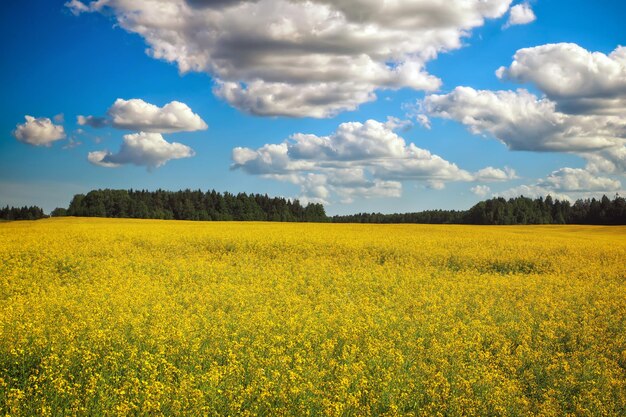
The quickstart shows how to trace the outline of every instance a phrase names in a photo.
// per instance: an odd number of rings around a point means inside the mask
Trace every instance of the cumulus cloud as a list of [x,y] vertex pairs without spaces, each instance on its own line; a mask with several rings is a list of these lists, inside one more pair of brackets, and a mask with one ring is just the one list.
[[522,83],[532,83],[556,103],[558,110],[571,114],[613,115],[622,116],[626,108],[626,47],[619,46],[609,55],[599,52],[591,52],[574,43],[557,43],[522,49],[516,52],[512,65],[499,68],[496,73],[499,78]]
[[507,28],[511,26],[518,25],[523,25],[528,24],[536,20],[536,17],[531,7],[528,3],[523,3],[514,6],[511,8],[508,20],[504,27]]
[[525,90],[507,91],[476,90],[470,87],[457,87],[450,93],[442,95],[430,95],[423,100],[423,108],[431,116],[455,120],[462,123],[474,134],[488,133],[507,145],[512,150],[573,152],[584,152],[610,148],[622,145],[626,136],[626,119],[610,116],[570,115],[557,111],[555,103],[547,98],[539,98]]
[[54,124],[48,117],[37,118],[27,115],[25,117],[26,123],[16,125],[16,129],[12,133],[15,138],[20,141],[35,146],[51,146],[52,143],[58,140],[64,139],[66,136],[63,126]]
[[476,172],[475,177],[476,180],[483,181],[491,182],[512,180],[517,178],[515,170],[506,166],[504,169],[502,169],[491,167],[486,167]]
[[530,198],[534,198],[545,197],[549,195],[554,198],[561,200],[574,201],[575,199],[571,195],[555,192],[555,191],[537,184],[523,185],[514,187],[501,192],[494,193],[495,197],[512,198],[522,196]]
[[594,154],[590,153],[582,155],[588,160],[586,168],[593,173],[599,173],[622,174],[626,173],[626,146],[610,148]]
[[122,165],[129,164],[140,166],[145,166],[150,169],[162,166],[171,160],[191,157],[196,154],[190,147],[176,142],[172,143],[167,142],[160,133],[152,133],[140,132],[135,134],[129,134],[124,136],[122,145],[120,149],[117,153],[113,153],[106,151],[97,151],[88,153],[88,160],[93,164],[109,168],[114,168]]
[[232,151],[233,169],[240,169],[249,174],[282,181],[287,181],[300,186],[304,197],[327,200],[334,193],[342,201],[350,201],[355,197],[400,197],[402,190],[402,181],[422,181],[432,188],[441,189],[447,182],[485,180],[499,181],[512,178],[515,174],[513,170],[488,167],[475,173],[461,169],[455,164],[405,141],[393,130],[406,125],[395,119],[391,119],[385,123],[369,120],[364,123],[350,122],[341,124],[333,134],[326,136],[298,133],[292,135],[282,143],[265,145],[257,149],[237,147]]
[[525,184],[511,188],[495,194],[507,198],[515,197],[521,195],[533,198],[550,195],[555,198],[572,201],[581,198],[597,197],[604,194],[609,194],[620,191],[622,186],[620,181],[613,178],[602,176],[598,176],[586,169],[565,167],[554,171],[544,178],[538,180],[533,184]]
[[493,136],[513,150],[574,153],[588,160],[586,170],[593,173],[625,174],[626,170],[626,120],[623,116],[626,106],[626,47],[617,47],[609,56],[599,52],[590,52],[575,44],[560,43],[522,49],[516,53],[512,64],[508,67],[502,67],[495,72],[499,78],[521,83],[531,83],[545,94],[540,97],[525,90],[505,91],[476,90],[469,87],[458,87],[448,94],[429,95],[415,107],[422,111],[420,123],[429,126],[428,116],[450,119],[462,123],[473,133]]
[[108,162],[109,157],[112,155],[110,152],[103,150],[101,151],[94,151],[88,153],[88,161],[93,164],[96,165],[109,168],[115,168],[121,166],[121,164],[113,162]]
[[472,29],[483,25],[485,20],[502,17],[509,8],[512,0],[417,0],[395,1],[361,0],[169,0],[100,0],[88,2],[73,0],[65,4],[76,15],[87,12],[111,13],[122,28],[143,37],[149,47],[148,53],[155,58],[177,64],[181,73],[194,71],[209,73],[216,82],[214,93],[242,111],[265,116],[328,117],[376,99],[376,90],[407,88],[429,91],[438,90],[442,81],[426,72],[425,65],[440,53],[460,48]]
[[584,169],[570,168],[565,167],[553,172],[544,179],[539,181],[539,185],[552,190],[565,192],[569,191],[584,192],[598,191],[603,192],[618,191],[621,187],[621,182],[607,177],[596,176]]
[[120,129],[159,133],[170,133],[175,132],[204,130],[208,128],[207,124],[184,103],[173,101],[161,107],[148,103],[140,99],[117,99],[107,112],[107,117],[77,116],[78,125],[86,125],[97,128],[111,126]]
[[480,197],[485,197],[491,190],[489,186],[483,185],[478,185],[471,188],[470,191],[476,195]]
[[626,172],[626,118],[610,115],[568,114],[558,111],[555,102],[547,98],[539,98],[525,90],[501,91],[475,90],[469,87],[458,87],[450,93],[442,95],[430,95],[423,100],[422,107],[429,116],[454,120],[464,124],[473,134],[486,134],[494,137],[513,150],[576,153],[588,161],[587,169],[591,172],[620,173]]

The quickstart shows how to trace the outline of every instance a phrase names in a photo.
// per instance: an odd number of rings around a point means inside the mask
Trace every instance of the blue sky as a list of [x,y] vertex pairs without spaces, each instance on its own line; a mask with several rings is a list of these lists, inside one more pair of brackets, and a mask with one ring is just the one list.
[[[405,11],[402,7],[427,5],[430,0],[407,1],[363,18],[352,16],[381,2],[343,0],[333,7],[320,0],[308,3],[271,0],[244,3],[234,0],[219,6],[175,0],[161,12],[158,0],[79,2],[25,0],[3,4],[0,10],[0,34],[4,40],[0,72],[3,88],[0,108],[0,205],[38,204],[46,210],[67,205],[73,194],[99,188],[194,189],[264,193],[324,202],[330,214],[366,211],[399,212],[439,208],[464,208],[493,195],[554,195],[569,199],[622,192],[626,165],[626,50],[616,49],[626,41],[626,5],[619,1],[487,1],[489,7],[467,0],[462,11],[453,3],[436,12],[443,23],[426,28],[434,18],[418,7]],[[78,115],[99,117],[102,124],[77,120]],[[166,108],[169,102],[181,102],[182,106]]]

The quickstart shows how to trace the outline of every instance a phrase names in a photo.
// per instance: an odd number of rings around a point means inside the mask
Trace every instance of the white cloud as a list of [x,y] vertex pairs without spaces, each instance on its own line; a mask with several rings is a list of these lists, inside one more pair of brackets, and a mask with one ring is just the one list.
[[184,103],[176,101],[172,101],[161,108],[140,99],[117,99],[107,112],[107,117],[77,116],[78,125],[87,125],[98,128],[110,125],[115,128],[122,129],[158,133],[170,133],[175,132],[204,130],[208,128],[207,124]]
[[97,6],[95,4],[91,4],[90,6],[85,5],[85,4],[78,0],[72,0],[66,3],[65,2],[65,6],[69,8],[72,12],[74,15],[78,15],[84,12],[89,12],[95,10],[97,10]]
[[557,104],[558,110],[571,114],[593,114],[622,116],[626,108],[626,47],[618,47],[609,55],[599,52],[591,52],[574,43],[557,43],[518,50],[511,65],[507,67],[501,67],[496,73],[499,78],[522,83],[531,83],[535,85]]
[[400,120],[391,119],[385,123],[369,120],[364,123],[350,122],[341,124],[333,134],[326,136],[297,133],[284,142],[277,144],[267,144],[257,149],[236,147],[232,152],[233,168],[242,170],[249,174],[282,181],[287,181],[300,186],[304,197],[328,200],[330,196],[337,195],[341,201],[349,201],[358,196],[367,198],[380,197],[400,197],[402,189],[401,181],[423,181],[431,188],[442,189],[446,182],[483,180],[500,181],[514,178],[515,172],[509,169],[501,170],[490,166],[473,174],[460,168],[455,164],[416,146],[412,143],[408,143],[393,130],[406,126]]
[[49,118],[37,118],[27,115],[25,117],[26,123],[16,125],[16,129],[12,133],[15,138],[20,141],[35,146],[49,146],[54,142],[65,138],[66,136],[63,126],[54,124]]
[[491,190],[489,186],[483,185],[478,185],[471,188],[471,192],[478,196],[483,197],[485,197]]
[[626,173],[626,146],[610,148],[594,154],[583,154],[583,157],[587,159],[588,163],[586,167],[590,172],[597,173],[623,174]]
[[96,165],[109,168],[115,168],[121,166],[121,164],[112,162],[106,162],[112,154],[107,151],[94,151],[88,153],[88,161],[93,164]]
[[515,198],[521,196],[532,198],[536,198],[550,196],[555,199],[570,201],[574,201],[576,199],[567,194],[557,193],[550,189],[536,184],[530,185],[522,185],[511,188],[501,192],[494,193],[494,196],[506,198]]
[[450,93],[442,95],[431,95],[426,97],[422,104],[424,111],[431,116],[454,120],[463,124],[474,134],[489,134],[496,138],[513,150],[565,152],[590,153],[606,152],[613,149],[623,148],[626,136],[626,119],[614,116],[572,115],[557,111],[555,103],[547,98],[539,98],[525,90],[503,91],[476,90],[469,87],[457,87]]
[[190,147],[176,142],[172,143],[167,142],[159,133],[150,133],[141,132],[134,134],[128,134],[123,137],[123,143],[118,153],[113,153],[106,151],[97,151],[88,153],[88,161],[94,164],[105,167],[112,168],[118,167],[125,164],[131,164],[139,166],[145,166],[150,169],[162,166],[170,160],[192,157],[196,154]]
[[511,180],[517,178],[515,170],[506,166],[503,170],[498,168],[491,167],[487,167],[478,171],[475,175],[475,179],[481,181],[486,181],[490,182]]
[[424,149],[419,148],[411,143],[405,149],[402,156],[398,158],[380,160],[372,167],[372,171],[381,178],[391,180],[421,180],[428,181],[432,188],[441,189],[442,182],[455,181],[472,181],[475,177],[469,172],[460,168],[455,164],[450,162]]
[[496,195],[508,198],[515,197],[521,195],[534,198],[550,195],[555,198],[571,201],[581,198],[599,197],[601,195],[611,194],[621,190],[621,182],[613,178],[598,176],[586,169],[565,167],[554,171],[545,178],[537,180],[534,184],[528,184],[517,186],[496,194]]
[[508,20],[504,27],[507,28],[511,26],[518,25],[523,25],[528,24],[536,20],[536,17],[532,9],[528,3],[523,3],[514,6],[511,8]]
[[[516,53],[512,64],[508,67],[501,67],[496,73],[499,78],[522,83],[532,83],[546,95],[540,98],[523,89],[515,91],[499,91],[475,90],[469,87],[458,87],[448,94],[427,96],[417,107],[427,116],[451,119],[463,123],[473,134],[488,134],[496,138],[513,150],[561,152],[577,154],[588,160],[586,171],[597,173],[625,174],[626,170],[626,119],[622,116],[626,110],[626,47],[618,47],[609,55],[598,52],[590,52],[575,44],[561,43],[522,49]],[[425,118],[420,123],[428,125],[429,119]]]
[[218,82],[213,91],[215,95],[225,100],[235,107],[239,109],[258,116],[280,116],[324,118],[333,116],[341,111],[354,110],[362,103],[373,101],[377,98],[371,89],[349,83],[330,83],[305,85],[299,86],[286,83],[272,83],[256,80],[245,84],[234,82]]
[[553,172],[543,180],[539,181],[538,184],[551,190],[569,192],[567,191],[585,192],[598,191],[605,192],[616,191],[620,189],[621,185],[620,181],[605,177],[595,176],[590,172],[584,169],[570,168],[565,167]]
[[322,137],[298,133],[291,136],[293,143],[290,149],[290,153],[294,158],[301,159],[340,160],[363,160],[385,158],[402,157],[406,150],[406,142],[394,132],[392,126],[369,119],[366,123],[354,122],[342,123],[333,135]]
[[402,184],[397,181],[387,181],[375,179],[370,183],[364,186],[342,187],[338,187],[333,190],[341,197],[341,203],[345,204],[353,202],[355,198],[399,198],[402,194]]
[[90,12],[112,13],[121,27],[144,38],[149,47],[148,53],[155,58],[177,64],[181,73],[194,71],[209,73],[216,82],[215,93],[234,106],[244,111],[263,116],[328,117],[343,111],[355,109],[362,103],[375,100],[377,90],[407,88],[432,91],[440,87],[442,81],[426,72],[425,65],[440,53],[460,48],[472,29],[483,25],[485,20],[504,16],[512,0],[411,0],[397,1],[361,0],[226,0],[215,1],[189,0],[100,0],[87,3],[73,0],[65,4],[75,14]]

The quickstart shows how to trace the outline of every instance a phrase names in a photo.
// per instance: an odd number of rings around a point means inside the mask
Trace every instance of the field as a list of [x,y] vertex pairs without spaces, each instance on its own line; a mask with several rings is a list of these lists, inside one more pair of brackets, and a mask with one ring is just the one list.
[[626,227],[566,226],[513,227],[235,223],[60,218],[30,222],[9,222],[0,224],[0,414],[13,416],[48,415],[334,415],[497,416],[626,415]]

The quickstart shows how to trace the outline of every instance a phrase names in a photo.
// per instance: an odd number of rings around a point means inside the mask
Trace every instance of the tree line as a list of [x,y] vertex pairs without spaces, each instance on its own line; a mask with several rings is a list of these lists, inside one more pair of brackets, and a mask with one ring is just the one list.
[[34,206],[11,207],[7,206],[0,208],[0,220],[37,220],[42,218],[47,217],[44,212],[40,207]]
[[[363,213],[327,217],[323,205],[311,203],[303,206],[299,201],[265,195],[240,193],[236,194],[195,190],[173,191],[117,190],[105,189],[75,195],[67,208],[55,208],[50,216],[113,217],[217,221],[235,220],[242,221],[323,222],[348,223],[401,223],[446,224],[514,225],[537,224],[575,224],[626,225],[626,199],[617,195],[612,200],[605,196],[599,199],[580,199],[571,205],[570,201],[554,199],[550,196],[533,199],[522,196],[508,199],[496,198],[479,202],[468,210],[430,210],[412,213],[383,214],[379,213]],[[0,220],[34,220],[47,217],[42,209],[36,206],[0,208]]]
[[521,196],[516,198],[505,199],[501,197],[479,202],[468,210],[464,211],[450,210],[432,210],[414,213],[392,214],[370,213],[361,213],[352,215],[334,216],[331,220],[336,223],[415,223],[438,224],[516,225],[539,224],[577,224],[622,225],[626,224],[626,199],[617,195],[612,200],[605,196],[600,199],[579,199],[573,204],[565,200],[555,200],[550,196],[533,199]]
[[324,222],[328,220],[323,205],[310,203],[304,206],[297,200],[291,200],[279,197],[270,197],[266,195],[240,193],[235,195],[227,192],[219,193],[214,190],[205,192],[198,190],[171,191],[121,190],[104,189],[92,191],[86,194],[75,195],[66,211],[59,210],[53,215],[62,215],[92,217],[137,218],[215,221],[235,220],[240,221]]

